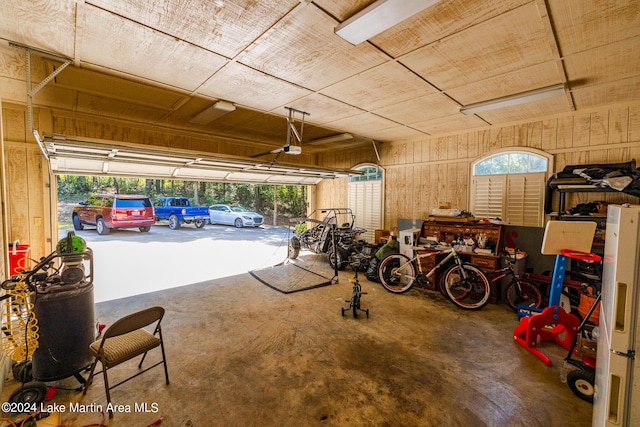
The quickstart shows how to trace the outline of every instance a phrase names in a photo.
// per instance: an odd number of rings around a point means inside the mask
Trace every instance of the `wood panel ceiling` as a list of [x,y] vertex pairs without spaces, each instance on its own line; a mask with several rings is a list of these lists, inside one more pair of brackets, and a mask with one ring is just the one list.
[[[304,141],[347,131],[363,143],[413,139],[640,99],[640,3],[636,0],[444,0],[356,47],[334,34],[334,27],[373,2],[368,0],[36,0],[5,0],[0,3],[0,85],[4,101],[26,103],[24,51],[11,46],[8,41],[73,59],[72,65],[60,73],[33,102],[98,116],[139,121],[234,138],[255,144],[255,152],[284,144],[287,106],[307,112]],[[469,116],[459,113],[459,107],[559,83],[566,84],[567,95]],[[202,126],[189,122],[191,118],[220,99],[235,104],[236,110]],[[33,80],[37,83],[58,64],[51,60],[32,66]],[[343,142],[309,147],[311,152],[344,147]]]

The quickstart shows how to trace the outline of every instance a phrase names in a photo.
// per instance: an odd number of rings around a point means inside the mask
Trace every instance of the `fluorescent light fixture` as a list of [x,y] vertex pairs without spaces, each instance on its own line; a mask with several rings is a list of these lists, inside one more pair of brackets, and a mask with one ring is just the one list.
[[342,23],[335,27],[335,33],[347,41],[355,45],[367,40],[384,31],[431,6],[439,2],[441,0],[379,0],[352,16]]
[[321,138],[316,139],[308,141],[305,145],[319,145],[342,141],[349,140],[354,138],[352,134],[348,133],[344,133]]
[[234,104],[230,102],[220,100],[211,106],[197,114],[188,121],[191,123],[204,125],[208,124],[224,115],[236,110],[236,108]]
[[464,107],[460,108],[460,112],[464,114],[469,115],[492,110],[509,107],[522,104],[541,100],[555,96],[564,95],[565,91],[564,84],[558,84],[530,91],[482,102],[468,105]]

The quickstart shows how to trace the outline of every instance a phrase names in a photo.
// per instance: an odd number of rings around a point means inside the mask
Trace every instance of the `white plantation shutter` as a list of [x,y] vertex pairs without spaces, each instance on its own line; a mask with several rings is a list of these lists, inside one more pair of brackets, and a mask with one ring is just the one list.
[[499,218],[513,225],[534,226],[542,226],[543,220],[543,209],[545,185],[545,173],[529,173],[527,174],[473,176],[472,181],[472,191],[470,203],[471,211],[476,218]]
[[504,219],[505,215],[503,201],[506,196],[506,179],[507,175],[485,175],[483,176],[474,176],[472,179],[472,191],[470,207],[473,214],[476,218],[494,218],[498,217]]
[[507,175],[507,196],[505,200],[505,220],[511,224],[527,226],[541,226],[543,218],[543,205],[545,186],[545,173],[527,173],[529,174]]
[[354,227],[361,227],[367,230],[363,237],[365,241],[373,242],[375,235],[375,229],[382,229],[382,180],[377,179],[366,181],[353,181],[349,183],[348,190],[348,206],[352,211],[355,216]]
[[498,217],[509,224],[527,226],[542,226],[544,222],[544,203],[547,175],[552,169],[552,156],[542,151],[529,148],[523,148],[518,150],[506,149],[497,151],[472,163],[471,168],[471,192],[469,200],[470,209],[473,215],[478,218],[494,218]]

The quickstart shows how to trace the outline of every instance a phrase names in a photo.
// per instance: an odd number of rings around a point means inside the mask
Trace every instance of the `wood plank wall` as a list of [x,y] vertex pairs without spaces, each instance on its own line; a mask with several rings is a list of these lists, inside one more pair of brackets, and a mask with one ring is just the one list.
[[[31,249],[30,258],[36,259],[48,254],[52,249],[52,224],[57,223],[57,209],[50,209],[54,202],[50,199],[48,163],[31,135],[28,135],[28,130],[26,109],[2,108],[4,154],[4,171],[6,180],[7,218],[7,242],[13,242],[17,240],[22,244],[29,244]],[[35,114],[33,119],[38,120],[39,116]]]
[[[640,103],[570,114],[540,120],[490,128],[416,141],[385,143],[379,146],[381,159],[380,164],[385,170],[385,184],[384,229],[392,229],[397,226],[398,219],[425,219],[440,202],[450,202],[452,206],[461,210],[468,209],[470,177],[470,166],[472,162],[496,150],[514,147],[525,147],[538,149],[553,155],[555,173],[568,165],[579,164],[624,162],[635,158],[640,166]],[[319,162],[325,166],[346,168],[365,163],[377,163],[372,149],[321,156]],[[318,206],[347,206],[347,179],[339,179],[343,182],[326,182],[318,185]],[[597,200],[603,200],[613,203],[627,202],[638,203],[638,198],[612,193],[571,194],[566,206]]]

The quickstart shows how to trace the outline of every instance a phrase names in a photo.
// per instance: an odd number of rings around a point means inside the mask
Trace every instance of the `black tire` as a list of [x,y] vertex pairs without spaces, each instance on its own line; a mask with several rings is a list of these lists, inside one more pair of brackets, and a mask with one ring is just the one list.
[[96,222],[96,230],[99,235],[107,235],[109,234],[111,230],[106,225],[103,218],[98,218]]
[[17,381],[21,383],[27,383],[33,380],[32,369],[32,361],[24,361],[15,364],[12,366],[12,370],[13,378]]
[[143,226],[139,227],[140,232],[149,232],[151,228],[151,226]]
[[513,311],[517,311],[519,305],[525,306],[531,308],[540,308],[542,305],[542,295],[540,291],[536,286],[529,282],[520,280],[520,285],[523,292],[519,292],[515,281],[512,281],[507,287],[505,291],[505,296],[507,304]]
[[453,304],[462,309],[469,310],[479,310],[486,306],[490,300],[490,285],[485,275],[476,267],[469,264],[463,264],[462,268],[468,279],[463,280],[461,267],[457,265],[447,271],[445,278],[445,288],[447,295]]
[[439,291],[445,298],[449,299],[449,297],[446,291],[445,286],[445,280],[446,276],[450,269],[454,268],[456,266],[454,265],[453,265],[437,276],[437,281],[436,286]]
[[348,254],[343,248],[339,248],[335,252],[331,246],[329,249],[328,258],[329,264],[332,269],[344,270],[348,264]]
[[237,228],[242,228],[244,224],[241,218],[236,218],[234,222],[234,226]]
[[180,228],[181,226],[180,222],[178,218],[175,214],[171,214],[168,221],[169,221],[169,228],[172,230],[176,230]]
[[205,220],[195,220],[194,224],[196,228],[203,228],[205,226],[206,222]]
[[296,237],[292,237],[289,243],[288,252],[288,258],[292,259],[296,259],[299,255],[301,247],[300,240]]
[[41,382],[29,382],[17,388],[11,395],[8,400],[9,402],[16,403],[40,403],[44,402],[46,395],[47,391],[47,387],[45,383]]
[[73,215],[72,220],[74,228],[74,230],[79,231],[84,230],[84,227],[80,220],[78,215]]
[[589,369],[579,369],[570,371],[567,375],[567,384],[574,394],[580,398],[590,403],[593,403],[595,388],[595,370]]
[[356,318],[358,317],[358,313],[359,303],[357,299],[356,298],[353,302],[352,307],[353,317]]
[[380,262],[379,271],[379,276],[380,282],[387,291],[394,293],[403,293],[408,291],[414,286],[416,275],[415,268],[413,264],[407,256],[400,254],[391,254],[386,257]]

